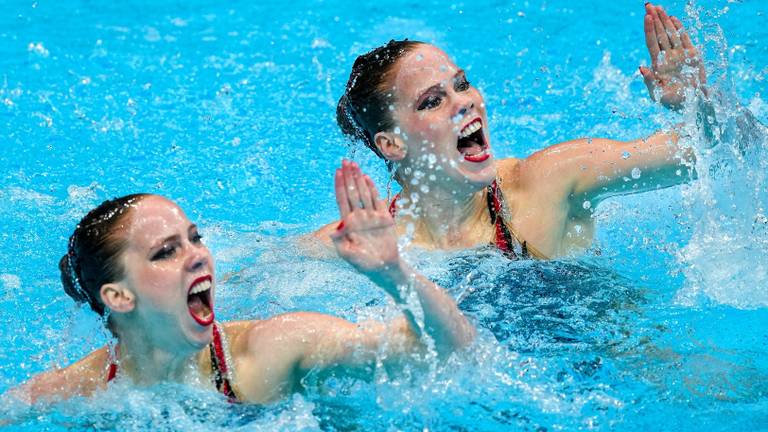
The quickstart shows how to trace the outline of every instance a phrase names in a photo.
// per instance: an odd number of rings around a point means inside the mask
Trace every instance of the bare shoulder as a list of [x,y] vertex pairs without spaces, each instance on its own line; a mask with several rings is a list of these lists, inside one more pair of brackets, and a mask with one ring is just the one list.
[[39,401],[52,401],[61,400],[76,396],[88,396],[106,387],[108,363],[108,352],[106,347],[102,347],[72,365],[62,368],[54,369],[38,374],[22,385],[11,391],[12,396],[29,403],[35,403]]
[[520,187],[526,189],[539,189],[543,187],[554,187],[562,183],[567,184],[577,173],[580,164],[588,162],[601,147],[591,145],[593,141],[604,141],[597,139],[580,138],[555,144],[535,152],[523,159],[519,160],[514,169],[515,178]]
[[339,222],[337,221],[325,225],[315,231],[302,236],[298,239],[298,243],[304,248],[304,252],[309,256],[319,258],[326,258],[335,257],[336,255],[335,249],[330,235],[335,231]]
[[228,337],[232,342],[232,348],[233,354],[245,354],[249,352],[261,352],[265,349],[273,350],[290,347],[291,345],[305,342],[321,327],[344,320],[320,313],[314,312],[290,312],[259,320],[237,321],[225,323],[223,326]]
[[312,232],[312,237],[327,246],[331,248],[333,247],[333,243],[331,239],[331,235],[336,229],[338,225],[339,221],[335,221],[325,225],[313,233]]

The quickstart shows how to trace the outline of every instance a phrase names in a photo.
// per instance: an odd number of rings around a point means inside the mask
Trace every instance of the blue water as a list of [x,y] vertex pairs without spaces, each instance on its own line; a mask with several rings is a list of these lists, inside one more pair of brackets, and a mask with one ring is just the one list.
[[[447,2],[431,1],[378,3],[312,2],[302,5],[244,2],[159,2],[7,1],[0,6],[0,324],[0,392],[16,385],[38,372],[74,361],[108,340],[95,315],[75,307],[60,288],[56,263],[79,216],[105,198],[140,191],[160,193],[177,200],[200,225],[215,256],[220,277],[217,313],[221,319],[259,318],[291,310],[316,310],[355,319],[393,315],[383,295],[341,262],[306,257],[293,238],[335,218],[331,173],[342,157],[353,157],[385,185],[384,167],[366,151],[349,146],[334,125],[334,108],[355,56],[394,37],[432,41],[452,55],[486,96],[496,155],[520,157],[551,144],[578,137],[637,138],[682,121],[682,115],[671,115],[649,102],[636,66],[648,63],[642,38],[642,2]],[[699,180],[686,186],[605,201],[596,213],[599,229],[594,247],[582,256],[544,263],[508,262],[492,251],[446,254],[409,251],[409,260],[448,288],[483,332],[477,347],[442,364],[431,362],[391,375],[379,370],[370,382],[340,379],[318,384],[310,376],[307,392],[268,407],[229,405],[218,394],[168,383],[145,389],[118,384],[97,399],[78,399],[46,408],[2,407],[0,416],[16,419],[13,429],[302,430],[764,430],[768,428],[768,237],[763,219],[768,200],[763,134],[749,140],[749,152],[736,151],[746,140],[730,132],[713,151],[692,140],[700,165]],[[767,6],[758,1],[678,1],[667,4],[705,48],[711,79],[732,100],[741,100],[764,124],[768,118],[764,91],[768,68]]]

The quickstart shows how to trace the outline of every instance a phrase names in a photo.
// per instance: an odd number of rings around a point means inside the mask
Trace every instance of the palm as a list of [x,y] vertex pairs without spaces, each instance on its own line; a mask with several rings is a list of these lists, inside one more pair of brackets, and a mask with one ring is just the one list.
[[397,242],[397,237],[394,230],[394,222],[390,214],[385,210],[376,210],[356,209],[345,218],[344,232],[335,243],[339,255],[360,271],[365,274],[395,265],[399,257]]
[[336,172],[335,185],[336,197],[342,220],[336,232],[332,236],[339,255],[364,274],[373,277],[394,267],[399,261],[399,254],[393,218],[390,214],[384,201],[378,200],[378,192],[370,178],[362,173],[356,164],[344,161],[341,169]]
[[698,88],[706,82],[706,74],[698,52],[685,32],[681,23],[677,18],[668,16],[661,7],[646,4],[645,27],[646,44],[653,63],[651,69],[641,67],[640,69],[652,98],[659,101],[666,107],[673,109],[680,109],[685,101],[686,91]]

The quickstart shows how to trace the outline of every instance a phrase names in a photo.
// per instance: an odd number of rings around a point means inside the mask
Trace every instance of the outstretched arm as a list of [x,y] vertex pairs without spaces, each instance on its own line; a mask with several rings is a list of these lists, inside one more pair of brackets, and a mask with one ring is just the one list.
[[[548,171],[558,174],[549,178],[560,182],[559,186],[565,200],[570,201],[578,212],[583,202],[588,200],[592,205],[609,196],[657,189],[682,183],[690,179],[687,171],[695,162],[695,156],[691,148],[680,148],[679,143],[682,128],[676,128],[668,131],[658,132],[646,138],[629,141],[619,141],[602,138],[580,139],[558,144],[533,155],[524,162],[526,176],[536,181]],[[705,94],[706,73],[699,53],[677,18],[667,15],[663,8],[648,3],[644,20],[645,42],[651,58],[651,68],[640,67],[641,72],[652,98],[671,110],[679,110],[700,91]],[[708,120],[711,104],[700,102],[706,98],[696,98],[701,117]],[[704,121],[705,134],[710,135],[708,122]]]

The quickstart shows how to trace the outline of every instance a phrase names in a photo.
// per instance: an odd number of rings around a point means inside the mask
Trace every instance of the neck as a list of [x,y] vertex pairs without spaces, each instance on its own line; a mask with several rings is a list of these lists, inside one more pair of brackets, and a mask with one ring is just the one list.
[[119,343],[119,347],[117,355],[121,374],[127,374],[137,383],[147,385],[163,381],[174,381],[178,382],[185,381],[196,374],[198,370],[197,366],[201,350],[192,348],[175,351],[161,344],[153,343],[144,331],[129,331],[124,327],[116,333]]
[[414,242],[444,249],[472,247],[487,241],[492,235],[486,201],[486,187],[472,188],[468,186],[462,189],[450,189],[430,186],[430,190],[427,194],[405,187],[401,190],[403,220],[406,224],[410,222],[415,225]]

